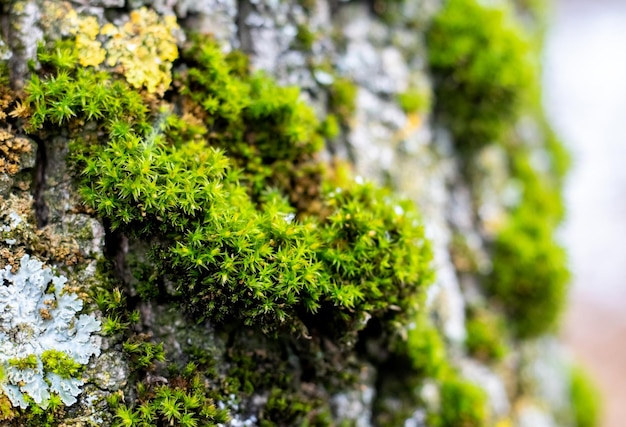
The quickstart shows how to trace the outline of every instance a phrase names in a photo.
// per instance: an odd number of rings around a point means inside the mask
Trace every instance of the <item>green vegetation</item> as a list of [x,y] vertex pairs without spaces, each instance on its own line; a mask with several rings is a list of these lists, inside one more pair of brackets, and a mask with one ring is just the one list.
[[109,404],[116,412],[115,427],[131,427],[164,425],[180,427],[215,426],[228,422],[229,416],[227,410],[218,408],[207,393],[207,387],[192,365],[191,369],[185,369],[180,376],[172,378],[169,384],[151,385],[140,382],[137,386],[137,404],[133,407],[119,403],[115,397],[109,400]]
[[571,373],[571,399],[574,410],[575,424],[576,427],[596,427],[600,426],[601,416],[601,398],[600,393],[596,386],[584,371],[579,367],[573,367]]
[[[41,73],[34,73],[26,89],[25,107],[29,113],[28,132],[42,136],[61,127],[70,135],[70,161],[86,207],[102,217],[111,231],[120,232],[150,247],[149,260],[131,262],[139,296],[147,300],[164,296],[163,280],[174,282],[175,294],[166,296],[198,321],[207,319],[230,328],[246,325],[273,338],[286,336],[318,374],[344,369],[319,360],[320,349],[295,337],[331,340],[342,351],[352,347],[370,317],[377,319],[387,332],[406,322],[431,280],[431,253],[418,215],[413,205],[369,184],[322,185],[322,166],[314,158],[324,138],[338,132],[337,116],[346,122],[354,107],[355,86],[346,82],[335,85],[333,101],[337,112],[320,125],[311,108],[300,101],[298,89],[280,87],[264,74],[250,74],[246,59],[235,52],[225,56],[212,40],[198,37],[181,55],[188,67],[178,74],[166,101],[136,89],[114,74],[79,65],[71,42],[40,48]],[[124,403],[109,401],[119,426],[166,424],[182,426],[223,422],[224,415],[211,403],[232,393],[238,395],[266,389],[270,397],[262,412],[263,425],[291,425],[302,419],[314,425],[328,425],[329,411],[322,401],[297,391],[292,380],[271,369],[260,377],[249,374],[259,367],[245,363],[246,358],[230,355],[233,371],[216,379],[214,373],[171,374],[168,384],[137,384],[137,400]],[[136,375],[153,371],[165,361],[164,345],[132,330],[140,321],[138,312],[130,311],[124,292],[102,274],[103,280],[93,290],[92,297],[104,315],[102,333],[120,343]],[[72,371],[59,354],[49,354],[48,363],[60,372]],[[328,383],[346,380],[351,374],[343,373]],[[209,377],[216,381],[215,387],[206,383]]]
[[485,427],[488,425],[489,415],[487,404],[487,396],[484,390],[478,386],[473,384],[454,375],[451,375],[442,381],[440,392],[441,409],[439,414],[430,414],[428,421],[430,426],[439,427]]
[[[73,69],[66,65],[42,79],[34,75],[29,85],[27,101],[33,111],[31,126],[33,130],[74,120],[95,122],[107,137],[105,142],[75,139],[72,145],[73,159],[82,176],[81,192],[86,204],[111,221],[111,229],[121,229],[140,239],[160,238],[152,250],[157,269],[171,275],[190,312],[220,322],[237,320],[247,325],[257,325],[269,332],[286,327],[304,332],[320,323],[331,322],[334,336],[356,330],[365,315],[383,316],[391,313],[389,307],[406,308],[409,297],[424,290],[429,281],[430,252],[417,217],[410,203],[395,200],[388,194],[367,184],[323,195],[327,218],[294,220],[296,212],[277,190],[266,190],[284,165],[288,174],[302,153],[311,155],[317,145],[317,123],[311,109],[298,101],[297,89],[280,88],[260,74],[243,81],[230,73],[227,62],[214,44],[206,43],[190,48],[199,62],[189,70],[183,94],[190,96],[186,100],[202,108],[199,114],[205,123],[184,121],[165,106],[150,113],[137,92],[105,73],[83,68]],[[42,60],[47,66],[70,63],[53,57]],[[213,147],[227,145],[225,152]]]
[[[521,147],[516,147],[515,156],[510,156],[512,173],[523,185],[522,200],[512,213],[508,222],[498,235],[494,245],[493,270],[486,280],[487,291],[501,303],[511,320],[514,333],[523,338],[536,336],[554,329],[566,302],[567,287],[569,276],[565,251],[559,246],[554,237],[555,229],[564,213],[560,191],[561,179],[537,172],[531,164],[531,153]],[[559,151],[552,158],[559,162],[566,163]]]
[[404,112],[408,114],[415,113],[423,114],[429,111],[431,106],[431,94],[426,88],[411,88],[403,93],[398,94],[398,101]]
[[329,96],[329,111],[336,116],[340,123],[344,126],[349,127],[356,108],[356,99],[358,88],[352,81],[346,78],[336,78],[330,87]]
[[502,360],[508,351],[508,348],[505,341],[506,333],[506,326],[503,320],[494,313],[485,309],[479,309],[474,308],[467,310],[466,323],[467,336],[466,341],[467,352],[473,357],[486,362],[496,362]]
[[38,364],[38,360],[36,355],[32,354],[23,358],[13,359],[9,359],[7,363],[11,366],[21,370],[30,369],[36,369]]
[[41,355],[41,359],[43,363],[44,369],[47,372],[52,372],[64,378],[77,378],[84,370],[85,366],[78,363],[64,352],[56,350],[46,350]]
[[[370,184],[349,183],[341,177],[323,185],[323,167],[315,158],[323,143],[349,126],[356,108],[357,85],[340,77],[329,88],[329,116],[320,124],[311,108],[301,101],[298,88],[280,86],[263,73],[251,73],[246,55],[235,51],[225,56],[215,40],[194,35],[180,56],[183,63],[164,99],[133,87],[119,76],[93,67],[81,67],[73,42],[40,48],[41,72],[34,73],[26,89],[25,110],[30,113],[26,131],[44,136],[61,128],[71,137],[70,159],[86,208],[103,218],[111,232],[120,232],[150,247],[148,261],[128,261],[137,282],[138,300],[166,298],[194,318],[230,330],[252,328],[277,346],[261,345],[270,355],[230,352],[224,356],[229,372],[215,372],[201,350],[189,350],[186,355],[203,363],[204,372],[191,363],[179,373],[171,364],[167,383],[137,382],[135,399],[122,404],[114,394],[109,401],[118,426],[169,425],[181,426],[214,425],[226,422],[228,413],[214,404],[229,395],[248,396],[263,390],[269,398],[259,413],[260,425],[330,425],[328,404],[301,391],[300,380],[287,373],[286,355],[297,353],[298,361],[327,389],[353,374],[341,363],[319,359],[342,358],[352,348],[370,319],[380,327],[380,340],[396,347],[386,363],[407,367],[402,378],[392,378],[413,405],[426,377],[437,385],[441,407],[429,409],[429,424],[438,427],[484,427],[489,417],[484,390],[462,379],[450,364],[444,339],[423,310],[426,289],[432,279],[430,248],[414,205]],[[428,33],[429,61],[435,75],[436,112],[452,129],[459,150],[475,150],[505,135],[516,119],[535,77],[529,44],[508,10],[482,5],[476,0],[449,0]],[[522,200],[493,244],[493,271],[485,280],[485,289],[512,321],[513,331],[521,339],[544,333],[554,326],[563,305],[567,276],[564,253],[553,240],[554,229],[564,214],[558,194],[568,159],[554,135],[547,133],[545,144],[557,178],[536,171],[530,160],[533,153],[514,141],[499,141],[509,152],[511,175],[523,185]],[[91,295],[105,317],[101,333],[118,340],[138,377],[165,364],[165,348],[130,327],[139,323],[139,312],[129,311],[124,291],[104,279]],[[484,311],[468,312],[468,353],[488,363],[500,360],[506,351],[502,321]],[[423,113],[430,108],[429,92],[413,88],[397,96],[405,113]],[[78,372],[58,351],[41,358],[51,371],[71,376]],[[309,48],[316,36],[301,26],[296,41],[301,48]],[[401,417],[380,410],[381,425],[397,425]],[[467,271],[476,272],[476,261],[465,251]],[[412,320],[404,342],[395,334]],[[342,378],[320,378],[342,370]],[[173,283],[174,295],[165,289],[164,282]],[[58,406],[52,408],[40,417],[51,417]],[[462,242],[456,246],[462,252],[470,248]],[[0,418],[5,413],[0,399]]]
[[59,420],[64,414],[64,405],[59,395],[53,393],[50,397],[47,408],[43,409],[32,402],[28,409],[12,408],[11,404],[6,396],[0,396],[0,418],[3,422],[2,426],[13,427],[55,427],[59,425]]
[[449,367],[447,360],[446,347],[440,332],[433,326],[425,314],[420,314],[416,320],[414,328],[409,330],[405,351],[418,377],[441,379]]
[[[487,427],[489,419],[487,395],[480,387],[462,378],[458,371],[452,366],[443,337],[424,312],[419,312],[416,318],[409,328],[407,340],[398,342],[391,357],[381,369],[380,376],[381,380],[380,389],[384,396],[393,396],[394,402],[387,406],[385,399],[377,400],[374,405],[374,415],[377,425],[390,427],[404,424],[405,420],[415,411],[415,402],[420,402],[427,411],[428,426],[441,427]],[[437,395],[426,399],[423,394],[424,379],[429,379],[429,386],[435,386]]]
[[307,211],[307,205],[313,203],[319,194],[321,166],[313,161],[315,153],[323,146],[324,140],[318,132],[319,124],[312,109],[299,99],[300,93],[297,87],[280,87],[270,78],[260,73],[249,75],[241,63],[240,55],[224,56],[219,46],[211,39],[197,37],[181,56],[190,69],[177,78],[183,84],[181,92],[185,97],[181,99],[183,117],[170,115],[165,125],[167,136],[179,144],[201,138],[206,140],[202,143],[221,149],[233,165],[240,169],[242,181],[248,188],[255,202],[268,187],[276,187],[288,194],[290,201],[301,211]]
[[515,120],[535,81],[536,69],[531,52],[531,44],[510,10],[500,3],[496,6],[485,5],[477,0],[447,0],[442,11],[435,17],[427,34],[428,56],[431,70],[435,78],[435,111],[451,129],[458,149],[462,151],[474,150],[499,139]]
[[299,25],[297,31],[295,42],[296,47],[301,49],[305,51],[309,51],[311,50],[316,39],[316,34],[310,30],[307,26],[303,25]]
[[[543,121],[541,111],[531,112],[539,123],[544,140],[538,147],[518,139],[514,127],[522,111],[532,106],[538,93],[537,68],[533,54],[534,43],[516,20],[514,12],[502,4],[488,5],[475,0],[447,0],[442,11],[435,17],[427,35],[430,67],[435,77],[436,112],[451,129],[458,149],[468,155],[490,143],[502,144],[507,152],[511,177],[522,189],[521,203],[511,209],[508,220],[494,240],[492,261],[493,270],[485,280],[486,291],[509,316],[514,334],[521,338],[533,337],[551,330],[556,326],[564,305],[569,276],[564,250],[555,242],[554,231],[564,214],[561,196],[562,178],[568,166],[568,156],[556,137]],[[540,157],[550,160],[545,170],[531,159]],[[482,335],[478,324],[470,325],[478,336]],[[468,346],[478,345],[469,341]]]

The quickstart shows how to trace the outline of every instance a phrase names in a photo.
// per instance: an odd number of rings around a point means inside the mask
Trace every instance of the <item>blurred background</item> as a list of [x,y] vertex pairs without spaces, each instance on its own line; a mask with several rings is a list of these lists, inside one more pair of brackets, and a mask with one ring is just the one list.
[[574,274],[569,310],[564,321],[563,336],[574,358],[585,365],[604,395],[604,427],[622,427],[626,425],[626,0],[554,0],[552,19],[547,38],[544,62],[544,79],[545,107],[554,127],[572,151],[573,163],[566,192],[569,215],[560,236],[569,250],[571,267]]

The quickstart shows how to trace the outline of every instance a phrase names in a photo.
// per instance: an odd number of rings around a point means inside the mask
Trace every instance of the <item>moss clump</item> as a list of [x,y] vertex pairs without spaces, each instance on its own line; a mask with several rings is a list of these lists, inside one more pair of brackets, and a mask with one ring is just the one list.
[[7,361],[9,365],[16,368],[20,370],[32,369],[36,369],[38,365],[38,360],[36,355],[32,354],[22,358],[18,358],[10,359]]
[[41,358],[44,368],[48,372],[52,372],[64,378],[76,378],[84,371],[85,366],[77,362],[64,352],[56,350],[46,350],[41,354]]
[[399,94],[398,95],[398,101],[403,111],[408,114],[416,113],[419,114],[423,114],[430,110],[431,98],[430,92],[425,88],[411,88],[408,90]]
[[210,145],[221,148],[234,165],[241,169],[245,183],[249,188],[252,198],[256,201],[269,185],[289,193],[290,202],[301,211],[310,211],[319,195],[321,176],[321,166],[314,161],[315,153],[323,146],[324,140],[319,131],[319,124],[313,110],[299,99],[300,93],[297,87],[281,87],[263,73],[248,74],[238,54],[224,55],[216,42],[206,37],[196,37],[181,56],[189,66],[189,70],[178,77],[183,86],[181,104],[184,120],[171,119],[169,136],[183,138],[204,137]]
[[565,303],[566,287],[569,277],[564,250],[555,243],[551,229],[537,217],[537,213],[530,210],[522,210],[515,213],[506,227],[497,237],[493,261],[494,268],[487,281],[487,290],[502,303],[513,325],[513,329],[517,336],[524,338],[536,336],[551,330],[555,327]]
[[441,379],[448,368],[447,358],[445,345],[441,333],[434,327],[426,316],[422,314],[418,316],[413,328],[409,330],[405,351],[411,362],[412,367],[418,377],[428,378]]
[[466,323],[467,337],[465,342],[468,353],[473,357],[486,362],[496,362],[502,360],[509,350],[505,342],[506,332],[506,326],[502,319],[496,314],[484,309],[474,309],[467,310],[467,319]]
[[305,51],[309,51],[312,49],[313,45],[317,38],[315,33],[305,25],[298,25],[297,32],[295,40],[295,47]]
[[[451,364],[442,335],[435,327],[425,313],[420,312],[408,331],[407,340],[397,343],[392,356],[380,371],[380,388],[385,396],[394,396],[389,405],[386,399],[377,399],[374,405],[375,411],[374,415],[377,425],[388,426],[402,425],[406,419],[412,415],[415,410],[415,402],[420,402],[426,410],[428,425],[435,427],[483,427],[488,425],[489,416],[487,395],[484,390],[463,378]],[[428,387],[435,386],[436,396],[426,397],[423,392],[428,379]]]
[[[371,317],[384,327],[384,334],[405,321],[431,280],[431,251],[414,205],[368,183],[321,189],[321,165],[314,160],[324,132],[310,107],[300,101],[298,89],[280,87],[265,75],[248,73],[247,65],[236,55],[225,56],[213,41],[199,38],[182,53],[188,67],[179,73],[166,101],[138,90],[117,75],[89,67],[81,67],[72,41],[59,41],[53,49],[40,48],[41,73],[34,74],[26,90],[25,103],[30,113],[28,131],[44,137],[61,129],[71,138],[70,159],[87,209],[103,217],[109,229],[150,245],[150,261],[140,265],[140,298],[167,297],[198,320],[207,319],[231,329],[247,325],[275,337],[286,337],[313,376],[348,367],[348,361],[339,368],[318,356],[335,357],[352,348]],[[168,385],[139,384],[136,402],[111,402],[119,425],[221,423],[223,416],[211,409],[215,396],[203,375],[170,375]],[[222,387],[238,394],[262,389],[271,395],[262,415],[267,425],[293,424],[298,420],[320,425],[328,424],[328,412],[319,401],[298,391],[299,378],[260,378],[232,373]],[[119,340],[135,372],[151,371],[164,357],[164,347],[130,328],[139,321],[139,313],[129,311],[123,291],[105,282],[94,293],[94,299],[105,315],[102,332]],[[305,202],[319,204],[316,209],[305,208],[291,195],[299,193]],[[331,342],[335,350],[321,350],[320,342]],[[345,106],[348,97],[343,88],[339,97]],[[165,290],[164,282],[175,286]]]
[[356,108],[356,99],[358,88],[352,81],[346,78],[336,78],[330,87],[329,94],[329,111],[336,116],[340,123],[344,126],[349,127]]
[[243,79],[231,74],[227,62],[215,44],[196,44],[186,53],[197,60],[191,63],[179,104],[192,105],[199,117],[182,119],[167,104],[150,112],[140,96],[124,82],[94,69],[74,68],[54,57],[66,54],[59,50],[44,64],[51,71],[41,79],[34,75],[27,89],[27,101],[32,109],[31,130],[57,125],[92,122],[100,130],[103,140],[76,138],[72,144],[73,160],[81,175],[81,193],[87,205],[109,220],[112,229],[120,229],[139,239],[154,240],[152,253],[157,270],[169,274],[190,313],[219,322],[236,320],[271,332],[286,328],[306,334],[309,328],[338,336],[361,329],[367,316],[385,317],[405,308],[411,296],[424,290],[430,279],[430,251],[413,207],[368,184],[326,193],[320,200],[329,216],[295,221],[293,208],[278,191],[266,190],[282,166],[295,173],[293,162],[305,155],[311,155],[317,145],[317,122],[311,109],[298,101],[298,90],[279,87],[262,74]]
[[431,426],[438,427],[485,427],[488,425],[489,415],[487,404],[487,396],[484,390],[470,382],[466,381],[455,375],[451,375],[444,379],[441,385],[440,393],[441,408],[439,414],[430,414],[428,421]]
[[477,0],[447,0],[441,12],[435,17],[427,34],[429,65],[435,77],[436,113],[451,127],[458,149],[465,151],[475,149],[497,140],[516,118],[535,79],[535,67],[531,53],[531,44],[514,18],[512,11],[502,6],[491,6]]
[[114,398],[109,400],[109,405],[115,410],[116,416],[115,427],[130,427],[166,425],[179,427],[212,426],[224,425],[230,418],[227,410],[218,408],[208,393],[206,384],[192,366],[190,370],[186,368],[180,376],[172,378],[168,384],[152,385],[143,383],[139,383],[137,387],[137,399],[134,405],[121,404]]
[[571,400],[574,411],[575,427],[596,427],[600,426],[601,416],[601,399],[599,391],[596,386],[586,373],[580,367],[574,367],[571,372]]
[[569,274],[566,254],[563,248],[559,246],[554,237],[555,229],[563,216],[564,210],[560,193],[561,178],[538,172],[532,165],[530,150],[516,145],[511,162],[512,173],[523,186],[521,202],[513,210],[507,223],[498,235],[494,244],[493,270],[486,280],[486,290],[503,306],[511,321],[514,333],[521,338],[533,337],[554,329],[565,305]]

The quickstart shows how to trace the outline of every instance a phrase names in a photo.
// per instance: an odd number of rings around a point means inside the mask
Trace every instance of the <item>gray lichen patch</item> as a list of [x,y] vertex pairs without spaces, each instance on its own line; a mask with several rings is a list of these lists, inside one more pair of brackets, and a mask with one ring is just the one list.
[[[84,304],[75,294],[65,291],[66,277],[53,274],[50,268],[44,268],[41,262],[24,254],[17,272],[13,273],[9,265],[0,271],[0,279],[4,285],[0,289],[0,363],[6,379],[0,386],[14,407],[27,408],[30,400],[44,409],[48,406],[52,393],[58,394],[65,406],[75,403],[83,382],[76,372],[60,370],[59,364],[86,365],[91,356],[100,354],[99,337],[93,334],[100,330],[100,323],[93,315],[79,314]],[[56,355],[58,365],[48,363],[50,354]]]

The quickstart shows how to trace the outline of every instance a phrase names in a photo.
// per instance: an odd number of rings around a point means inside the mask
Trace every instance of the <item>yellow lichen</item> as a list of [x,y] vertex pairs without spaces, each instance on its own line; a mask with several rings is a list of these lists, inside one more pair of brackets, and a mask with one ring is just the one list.
[[80,65],[97,67],[105,65],[122,74],[132,86],[139,89],[144,88],[151,93],[163,94],[170,84],[172,63],[178,56],[175,34],[179,29],[175,16],[161,17],[155,12],[146,8],[132,11],[127,22],[119,26],[108,23],[101,26],[95,16],[81,16],[67,3],[63,3],[63,7],[55,6],[51,12],[59,18],[55,25],[45,25],[49,28],[62,34],[75,37],[76,49]]
[[120,66],[122,72],[130,84],[137,88],[145,87],[148,92],[161,94],[170,86],[172,62],[178,57],[178,51],[174,34],[179,28],[174,17],[170,16],[163,18],[159,17],[154,11],[143,8],[131,12],[129,21],[119,28],[107,23],[102,29],[100,33],[110,38],[105,45],[107,53],[106,64],[111,67]]
[[78,27],[78,32],[76,36],[76,46],[79,57],[79,61],[82,66],[97,66],[105,61],[106,52],[102,47],[100,42],[96,40],[96,38],[100,32],[100,28],[97,19],[90,15],[89,17],[81,18]]

